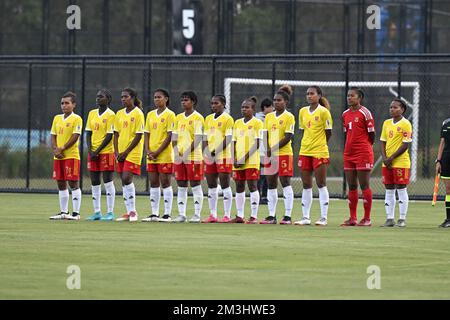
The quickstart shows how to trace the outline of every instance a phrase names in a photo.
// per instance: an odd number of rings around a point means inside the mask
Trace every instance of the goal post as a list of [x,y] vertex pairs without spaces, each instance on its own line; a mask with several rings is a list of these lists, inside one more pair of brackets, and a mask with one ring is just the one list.
[[[401,81],[401,87],[408,88],[412,88],[413,92],[411,102],[403,97],[400,97],[412,110],[411,116],[413,133],[412,132],[411,155],[411,173],[410,180],[414,183],[417,179],[417,157],[418,153],[419,121],[420,82],[406,81]],[[234,84],[247,85],[262,85],[273,86],[273,79],[243,78],[224,78],[224,93],[227,103],[226,109],[230,112],[231,90],[231,86]],[[293,86],[307,87],[315,85],[322,87],[346,88],[346,81],[315,81],[293,80],[275,80],[275,86],[286,84]],[[351,87],[354,86],[358,87],[387,88],[393,97],[397,97],[397,93],[393,88],[397,88],[399,83],[395,81],[350,81],[347,86]],[[379,163],[380,159],[376,161]]]

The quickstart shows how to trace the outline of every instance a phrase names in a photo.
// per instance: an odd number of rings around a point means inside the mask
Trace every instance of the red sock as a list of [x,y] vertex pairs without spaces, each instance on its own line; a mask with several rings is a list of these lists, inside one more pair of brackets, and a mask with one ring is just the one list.
[[362,191],[363,197],[364,214],[364,218],[370,221],[372,202],[372,190],[369,188],[368,188]]
[[348,201],[350,212],[350,216],[352,220],[357,220],[357,214],[358,196],[358,190],[349,190],[348,193]]

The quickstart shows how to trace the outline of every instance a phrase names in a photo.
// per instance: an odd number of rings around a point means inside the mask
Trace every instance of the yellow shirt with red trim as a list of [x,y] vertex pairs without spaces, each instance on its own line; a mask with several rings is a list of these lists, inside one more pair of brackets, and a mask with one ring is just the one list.
[[328,109],[320,105],[312,112],[310,112],[310,107],[308,106],[301,108],[299,112],[299,128],[304,131],[299,154],[306,156],[311,156],[317,158],[329,158],[329,152],[326,137],[325,130],[332,130],[332,118]]
[[[144,115],[140,108],[136,107],[127,114],[126,108],[122,109],[118,111],[115,118],[114,129],[115,132],[118,132],[119,136],[118,143],[118,152],[121,153],[125,151],[138,133],[143,134],[144,130]],[[141,164],[143,153],[144,138],[142,136],[139,142],[130,152],[126,158],[126,161],[139,165]]]
[[[190,149],[191,145],[194,140],[194,136],[203,136],[204,124],[204,119],[202,115],[195,110],[193,113],[186,117],[184,112],[177,115],[175,119],[174,128],[173,133],[175,133],[177,137],[177,143],[178,151],[183,155],[185,151]],[[203,161],[202,146],[200,142],[193,152],[191,152],[186,160],[193,161]]]
[[221,151],[216,154],[216,159],[231,159],[231,145],[228,145],[225,150],[221,150],[223,141],[227,136],[231,138],[233,134],[233,130],[234,120],[227,112],[223,112],[219,117],[215,118],[215,114],[208,115],[205,120],[205,128],[204,133],[208,142],[208,148],[210,152],[220,149]]
[[[267,130],[268,134],[268,139],[269,147],[271,148],[276,145],[284,138],[286,133],[294,134],[295,124],[295,117],[289,111],[285,110],[281,115],[277,116],[275,111],[270,113],[266,115],[264,125],[265,130]],[[273,155],[293,155],[292,146],[292,141],[289,141],[288,143],[278,150],[273,153]]]
[[[239,119],[235,122],[234,126],[233,135],[233,142],[236,142],[236,159],[239,160],[243,158],[247,154],[251,148],[257,141],[257,139],[262,139],[262,131],[264,126],[261,120],[254,117],[247,122],[244,122],[244,118]],[[234,167],[234,170],[241,170],[253,168],[256,169],[260,169],[260,155],[258,149],[249,157],[244,166],[238,168]]]
[[[175,113],[167,108],[159,115],[156,109],[147,114],[146,122],[144,132],[149,133],[149,150],[153,151],[153,152],[157,151],[162,144],[173,130],[173,126],[175,121]],[[160,153],[156,160],[149,160],[147,157],[147,164],[154,164],[173,163],[174,159],[172,143],[170,142],[168,146]]]
[[[64,114],[59,114],[54,117],[51,129],[51,134],[56,136],[57,147],[60,148],[62,147],[69,141],[73,134],[77,134],[81,135],[83,122],[82,118],[78,115],[72,112],[68,117],[64,118]],[[79,137],[76,142],[69,148],[63,151],[63,159],[58,159],[54,157],[55,160],[76,159],[80,160],[79,143]]]
[[[95,151],[103,142],[107,134],[114,134],[114,129],[115,113],[108,107],[100,116],[99,109],[95,109],[90,111],[88,117],[86,125],[85,131],[92,131],[91,140],[91,151]],[[114,153],[113,140],[112,138],[111,141],[101,150],[99,154]]]
[[[406,118],[402,118],[401,120],[394,124],[394,120],[392,119],[385,120],[383,124],[382,129],[380,140],[386,142],[386,154],[388,158],[397,151],[403,143],[411,143],[412,139],[412,126],[410,122]],[[392,162],[392,167],[399,168],[410,168],[411,164],[408,149],[405,152],[396,158]]]

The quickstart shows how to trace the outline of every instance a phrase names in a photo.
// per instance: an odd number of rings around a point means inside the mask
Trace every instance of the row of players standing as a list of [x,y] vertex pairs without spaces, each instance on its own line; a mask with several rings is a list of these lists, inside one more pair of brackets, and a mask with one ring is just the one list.
[[[282,86],[274,97],[275,111],[267,115],[264,124],[254,117],[257,102],[254,97],[244,100],[241,106],[242,118],[236,121],[224,111],[226,102],[223,95],[212,96],[211,107],[214,113],[205,118],[194,110],[198,100],[194,92],[187,91],[180,96],[184,112],[176,116],[169,108],[169,93],[163,89],[157,89],[154,94],[155,110],[148,113],[146,121],[141,110],[142,104],[133,89],[127,88],[123,90],[121,98],[124,108],[115,115],[109,107],[111,96],[105,89],[96,94],[98,108],[90,112],[86,128],[89,151],[88,168],[91,173],[94,214],[88,220],[114,220],[113,212],[115,192],[112,177],[114,169],[121,175],[127,213],[117,220],[137,221],[133,175],[139,175],[143,149],[146,154],[150,185],[150,201],[152,214],[142,221],[162,221],[185,222],[188,181],[191,186],[194,200],[194,214],[189,222],[200,222],[203,194],[200,182],[206,174],[210,215],[204,222],[257,223],[259,196],[256,184],[260,174],[259,149],[266,155],[264,170],[268,183],[269,216],[259,223],[276,224],[276,210],[278,198],[277,185],[279,180],[283,188],[285,211],[281,224],[290,224],[294,197],[290,179],[293,174],[293,155],[291,143],[295,125],[294,116],[286,110],[293,90],[288,86]],[[349,188],[349,200],[350,218],[344,222],[344,226],[371,226],[372,195],[369,180],[374,161],[372,146],[375,139],[374,121],[370,111],[361,105],[365,94],[360,88],[351,88],[347,94],[349,109],[343,113],[343,124],[347,139],[344,152],[344,167]],[[306,94],[309,106],[301,108],[299,115],[299,127],[303,133],[298,163],[303,183],[302,200],[302,218],[294,224],[311,225],[310,212],[312,201],[312,176],[314,172],[319,192],[321,216],[315,225],[326,225],[329,201],[326,185],[326,172],[329,162],[328,141],[331,137],[332,121],[328,103],[319,87],[311,85]],[[408,205],[406,186],[409,182],[409,166],[408,145],[411,141],[411,124],[402,116],[407,108],[403,101],[396,99],[390,105],[391,119],[385,121],[382,132],[383,180],[386,186],[386,226],[394,226],[395,188],[399,196],[400,218],[396,225],[404,227]],[[55,159],[54,177],[58,182],[61,211],[54,219],[79,219],[80,191],[77,184],[79,170],[78,138],[81,133],[82,119],[75,115],[72,125],[67,120],[72,116],[76,97],[69,92],[62,99],[61,103],[64,114],[56,116],[52,128],[52,139]],[[107,196],[108,212],[104,217],[100,212],[100,173],[102,173]],[[171,220],[173,192],[171,185],[173,172],[178,186],[178,217]],[[217,218],[218,180],[223,190],[224,198],[224,218]],[[362,190],[364,207],[364,218],[358,222],[356,212],[358,200],[358,181]],[[231,220],[232,195],[230,181],[232,171],[236,186],[236,200],[237,216]],[[251,218],[244,221],[245,182],[250,190]],[[74,209],[72,215],[68,214],[68,194],[66,180],[72,188]],[[164,215],[159,219],[160,185],[164,191]]]

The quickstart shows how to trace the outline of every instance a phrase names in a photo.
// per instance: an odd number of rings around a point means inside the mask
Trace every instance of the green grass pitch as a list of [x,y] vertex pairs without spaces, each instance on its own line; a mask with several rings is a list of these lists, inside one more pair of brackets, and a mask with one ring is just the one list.
[[[343,228],[338,226],[348,215],[346,201],[330,200],[329,226],[323,228],[274,225],[249,225],[134,223],[70,221],[51,221],[47,218],[58,211],[57,195],[19,194],[0,194],[0,299],[450,299],[450,230],[437,228],[444,218],[444,207],[442,202],[433,207],[427,202],[411,202],[406,229],[379,227],[386,219],[382,201],[373,201],[373,228]],[[81,290],[70,290],[66,288],[67,268],[71,265],[78,265],[81,270]],[[370,265],[379,266],[381,273],[381,289],[367,289],[367,280],[372,275],[366,271]],[[137,197],[137,208],[141,218],[149,213],[148,197]],[[91,212],[92,202],[89,195],[84,195],[82,206],[83,220]],[[300,215],[300,201],[296,198],[293,216],[295,221]],[[311,217],[316,220],[319,215],[318,202],[315,198]],[[116,216],[125,208],[119,195],[116,201]],[[267,216],[267,206],[260,206],[259,218]],[[281,198],[278,204],[278,217],[285,208]],[[207,217],[207,199],[205,198],[202,217]],[[192,198],[189,198],[188,216],[192,216]],[[247,198],[246,216],[250,214],[249,202]],[[362,201],[357,214],[362,215]]]

